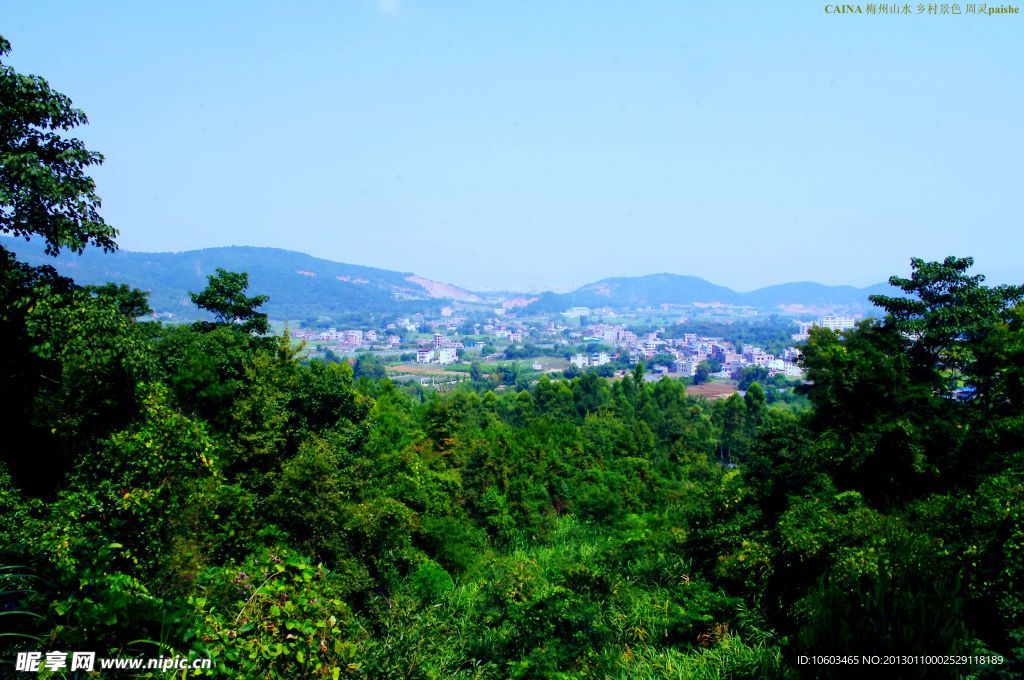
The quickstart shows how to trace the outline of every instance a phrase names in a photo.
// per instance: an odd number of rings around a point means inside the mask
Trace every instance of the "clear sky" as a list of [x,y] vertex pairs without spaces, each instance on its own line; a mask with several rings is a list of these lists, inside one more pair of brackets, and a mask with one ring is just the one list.
[[8,61],[21,72],[41,74],[88,113],[92,124],[78,134],[108,159],[95,173],[107,220],[121,230],[120,247],[131,250],[180,250],[232,244],[284,247],[339,261],[396,269],[476,288],[563,289],[606,277],[667,272],[693,274],[742,290],[796,279],[867,285],[907,271],[910,256],[973,255],[990,282],[1024,282],[1024,38],[1024,16],[827,15],[819,2],[631,2],[380,0],[265,2],[73,2],[0,0],[0,30],[14,45]]

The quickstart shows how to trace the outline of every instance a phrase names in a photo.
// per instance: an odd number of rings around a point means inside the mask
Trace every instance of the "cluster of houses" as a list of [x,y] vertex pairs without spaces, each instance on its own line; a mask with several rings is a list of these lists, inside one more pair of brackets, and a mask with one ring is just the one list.
[[757,346],[745,345],[740,352],[728,341],[715,338],[699,337],[693,334],[685,334],[679,343],[669,350],[678,358],[673,364],[674,371],[693,376],[701,362],[708,361],[717,362],[722,368],[714,375],[738,379],[747,367],[759,367],[767,369],[769,376],[783,375],[789,378],[800,378],[804,374],[796,362],[800,354],[799,350],[793,347],[786,348],[781,356],[776,356]]
[[673,372],[691,376],[695,375],[698,367],[702,362],[709,361],[718,363],[721,367],[715,376],[738,379],[746,368],[754,366],[767,369],[769,377],[780,374],[790,378],[802,378],[802,369],[795,363],[799,355],[799,350],[791,347],[786,349],[782,356],[776,356],[757,346],[744,345],[741,352],[729,341],[718,338],[703,337],[688,333],[681,338],[669,340],[670,345],[663,351],[676,357],[672,365]]
[[458,341],[453,341],[448,339],[443,335],[439,333],[435,333],[431,344],[422,344],[418,347],[416,355],[416,362],[422,364],[431,364],[431,363],[443,365],[454,363],[458,357],[458,350],[464,348],[463,342]]
[[[790,346],[778,357],[759,347],[747,345],[739,349],[727,340],[684,332],[681,337],[666,337],[665,328],[639,334],[621,325],[599,323],[573,328],[560,323],[558,317],[532,325],[516,320],[512,314],[502,314],[471,324],[451,308],[444,308],[440,319],[427,320],[421,314],[395,319],[379,330],[329,329],[325,331],[295,332],[295,337],[315,341],[335,343],[342,349],[359,349],[374,345],[397,350],[403,344],[399,334],[412,335],[427,330],[433,330],[433,339],[417,343],[415,357],[416,363],[446,365],[455,363],[465,346],[458,338],[469,334],[491,336],[512,345],[522,344],[528,335],[536,342],[553,342],[557,345],[595,342],[615,348],[617,352],[601,351],[571,356],[570,363],[580,369],[604,366],[617,358],[628,358],[629,363],[660,356],[654,372],[693,376],[702,362],[711,362],[721,368],[713,375],[735,379],[749,366],[758,366],[767,369],[770,375],[781,374],[795,379],[803,376],[798,364],[799,350]],[[811,327],[818,326],[838,331],[854,328],[856,321],[853,317],[834,315],[799,324],[799,332],[792,336],[795,341],[805,340]],[[570,319],[590,316],[591,310],[580,307],[569,310],[561,315]],[[478,350],[484,347],[484,342],[471,343]]]
[[570,358],[570,364],[578,368],[596,367],[611,363],[611,358],[606,352],[597,352],[589,355],[577,354]]
[[638,346],[639,342],[638,336],[634,333],[626,329],[624,325],[597,324],[586,327],[584,330],[585,339],[598,340],[615,347],[630,348]]
[[[671,358],[671,365],[656,367],[655,371],[693,376],[702,362],[713,361],[722,366],[715,376],[737,379],[744,369],[751,366],[758,366],[768,369],[770,375],[782,374],[788,377],[797,378],[802,376],[802,372],[796,361],[799,356],[799,349],[788,347],[781,356],[777,357],[757,346],[747,345],[740,351],[729,341],[718,338],[699,336],[694,333],[685,333],[679,338],[665,338],[663,329],[638,335],[621,326],[598,324],[585,329],[586,339],[598,340],[617,347],[628,356],[630,362],[651,358],[661,354]],[[573,364],[581,367],[598,366],[610,360],[606,354],[599,353],[586,357],[578,355],[571,360]]]
[[[383,341],[376,330],[358,330],[329,328],[325,331],[296,331],[292,335],[297,338],[312,341],[332,342],[337,343],[343,348],[355,348]],[[400,342],[400,338],[396,335],[389,334],[383,340],[387,345],[397,346]]]

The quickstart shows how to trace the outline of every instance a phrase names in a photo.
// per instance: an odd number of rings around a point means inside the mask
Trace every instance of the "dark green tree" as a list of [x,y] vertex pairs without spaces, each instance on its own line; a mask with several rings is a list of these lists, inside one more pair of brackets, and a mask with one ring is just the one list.
[[364,352],[357,355],[353,369],[355,378],[366,378],[372,380],[380,380],[386,378],[386,373],[384,365],[376,355],[368,352]]
[[748,429],[748,435],[752,438],[761,427],[765,424],[767,417],[767,399],[763,388],[759,383],[754,382],[747,388],[744,398],[747,410],[746,418]]
[[735,392],[728,399],[716,401],[714,405],[714,412],[716,421],[720,429],[720,455],[728,461],[735,454],[744,452],[747,444],[747,420],[748,408],[744,400]]
[[[27,476],[58,481],[72,453],[60,444],[73,441],[75,448],[85,445],[84,433],[94,434],[129,417],[130,412],[106,406],[132,402],[139,349],[136,336],[118,334],[126,325],[113,308],[81,297],[71,280],[58,276],[52,267],[28,267],[0,245],[0,370],[4,387],[0,402],[0,423],[12,444],[3,457],[13,460],[19,483],[33,486]],[[0,35],[0,232],[27,239],[41,237],[47,253],[56,256],[63,248],[80,253],[91,244],[113,252],[117,231],[97,214],[101,203],[87,169],[102,162],[101,154],[87,150],[82,142],[63,133],[87,122],[86,115],[40,77],[21,74],[2,62],[12,46]]]
[[85,290],[98,297],[108,299],[113,302],[124,315],[134,319],[152,314],[153,310],[149,304],[149,293],[141,290],[132,288],[125,284],[108,283],[101,285],[94,285],[84,286]]
[[892,276],[888,283],[906,292],[906,297],[872,295],[869,299],[887,312],[885,322],[905,335],[912,343],[912,355],[919,361],[941,364],[948,369],[961,370],[974,360],[974,346],[1003,321],[1014,304],[1024,299],[1024,285],[982,286],[985,276],[966,274],[974,262],[971,257],[959,258],[951,256],[940,262],[926,262],[918,257],[911,260],[912,273],[909,278]]
[[231,272],[218,267],[216,273],[208,276],[208,287],[198,294],[192,292],[191,299],[194,304],[214,315],[216,325],[236,324],[242,332],[264,334],[270,330],[267,315],[256,310],[267,302],[268,297],[264,295],[250,296],[245,295],[248,285],[248,274],[244,272]]
[[710,376],[710,368],[708,362],[704,361],[699,363],[693,378],[693,384],[698,385],[707,383]]
[[[101,202],[95,191],[95,182],[85,172],[87,168],[102,163],[103,155],[86,149],[83,141],[61,134],[88,122],[85,113],[73,106],[69,97],[51,89],[46,80],[38,76],[18,74],[14,69],[0,61],[0,231],[22,237],[40,236],[44,241],[47,254],[55,255],[65,248],[80,253],[90,244],[108,251],[115,251],[117,230],[105,222],[98,212]],[[11,44],[0,35],[0,59],[10,52]]]
[[743,390],[747,390],[752,383],[758,383],[765,384],[768,380],[768,375],[769,371],[767,367],[761,366],[749,366],[744,368],[738,382],[738,389]]
[[634,383],[638,387],[642,386],[644,379],[644,367],[642,362],[638,362],[634,368],[632,374]]

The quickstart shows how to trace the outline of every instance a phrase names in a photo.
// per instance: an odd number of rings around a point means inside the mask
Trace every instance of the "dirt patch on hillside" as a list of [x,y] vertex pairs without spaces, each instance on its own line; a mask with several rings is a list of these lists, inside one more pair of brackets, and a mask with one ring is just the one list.
[[728,398],[732,394],[738,391],[736,385],[725,383],[707,383],[699,385],[691,385],[687,387],[687,395],[694,397],[702,397],[709,400]]

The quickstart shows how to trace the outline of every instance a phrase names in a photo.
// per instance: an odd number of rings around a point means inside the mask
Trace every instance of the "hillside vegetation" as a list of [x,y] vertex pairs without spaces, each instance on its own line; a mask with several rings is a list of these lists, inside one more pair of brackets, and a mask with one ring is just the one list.
[[199,311],[191,304],[188,293],[203,288],[207,276],[220,268],[248,273],[253,286],[271,297],[266,310],[274,319],[304,319],[325,316],[342,320],[346,315],[385,314],[394,315],[439,309],[435,292],[411,274],[335,262],[288,250],[239,246],[198,250],[179,253],[144,253],[118,252],[109,254],[90,251],[80,254],[66,253],[53,257],[44,253],[44,246],[36,240],[28,242],[5,239],[2,244],[25,262],[37,266],[49,266],[83,284],[99,285],[114,280],[150,293],[150,305],[158,312],[186,320],[198,319]]

